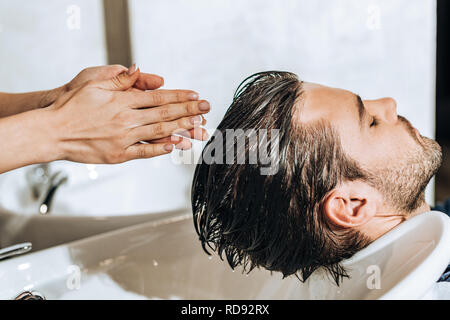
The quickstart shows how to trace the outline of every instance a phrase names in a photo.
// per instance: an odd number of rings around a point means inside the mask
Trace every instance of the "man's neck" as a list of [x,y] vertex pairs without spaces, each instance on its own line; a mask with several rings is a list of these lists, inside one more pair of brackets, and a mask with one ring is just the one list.
[[429,204],[424,201],[422,205],[418,208],[412,212],[407,216],[407,219],[409,219],[422,213],[428,212],[431,211],[431,206],[430,208]]
[[[393,229],[403,222],[412,218],[413,217],[426,212],[429,212],[431,209],[427,202],[423,200],[422,204],[418,208],[411,212],[406,213],[388,214],[383,213],[375,217],[370,225],[366,225],[364,231],[368,236],[374,240],[378,238],[389,231]],[[387,210],[383,212],[392,212],[394,211]]]

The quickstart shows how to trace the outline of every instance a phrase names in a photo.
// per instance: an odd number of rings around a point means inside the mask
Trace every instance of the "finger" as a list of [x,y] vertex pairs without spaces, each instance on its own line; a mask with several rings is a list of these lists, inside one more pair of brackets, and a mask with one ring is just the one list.
[[173,144],[162,143],[160,144],[135,144],[129,147],[126,151],[126,156],[127,160],[140,159],[150,158],[171,153],[173,150]]
[[[207,113],[210,109],[210,106],[208,102],[204,100],[199,101],[193,101],[175,104],[170,104],[152,108],[136,110],[137,117],[140,119],[140,124],[143,125],[165,121],[170,121],[178,119],[184,117]],[[206,124],[202,121],[202,125]]]
[[206,129],[198,127],[188,130],[184,130],[177,132],[178,135],[191,139],[202,141],[206,141],[209,139],[209,135]]
[[171,136],[173,137],[167,137],[165,138],[148,141],[147,142],[152,144],[159,143],[165,143],[174,144],[176,149],[183,150],[188,150],[192,148],[192,143],[189,139],[175,136]]
[[148,141],[162,138],[177,134],[177,132],[184,130],[189,130],[200,126],[201,122],[201,116],[196,115],[198,116],[181,118],[173,121],[165,122],[161,122],[157,123],[133,128],[130,132],[130,136],[133,141]]
[[188,130],[181,130],[176,134],[178,135],[173,135],[169,137],[162,138],[149,141],[145,141],[145,142],[150,143],[171,143],[175,145],[183,141],[183,137],[195,140],[203,141],[207,141],[209,139],[209,135],[205,128],[195,128],[194,129]]
[[188,150],[192,149],[192,142],[188,139],[181,139],[183,140],[179,143],[175,145],[175,148],[181,150]]
[[147,141],[144,142],[151,143],[168,143],[176,145],[177,144],[183,141],[183,137],[173,135],[173,136],[166,137],[158,139]]
[[159,90],[135,92],[121,92],[122,99],[129,107],[137,109],[140,108],[162,106],[162,105],[178,103],[190,101],[194,101],[198,100],[198,93],[190,90],[163,90],[161,89]]
[[134,85],[134,87],[140,90],[155,90],[163,86],[164,84],[164,79],[158,75],[143,73],[142,72]]
[[116,91],[125,91],[132,87],[136,82],[139,76],[140,72],[136,65],[133,65],[128,71],[120,74],[110,79],[101,81],[93,81],[93,85],[97,87],[105,90]]

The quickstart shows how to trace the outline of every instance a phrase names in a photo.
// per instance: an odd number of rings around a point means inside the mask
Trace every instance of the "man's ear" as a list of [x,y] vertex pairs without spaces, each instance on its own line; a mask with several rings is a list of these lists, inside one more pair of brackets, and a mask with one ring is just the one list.
[[360,181],[349,181],[340,184],[328,194],[323,205],[323,209],[325,216],[330,223],[338,227],[345,228],[351,228],[358,227],[365,224],[375,216],[379,199],[379,192],[365,183]]

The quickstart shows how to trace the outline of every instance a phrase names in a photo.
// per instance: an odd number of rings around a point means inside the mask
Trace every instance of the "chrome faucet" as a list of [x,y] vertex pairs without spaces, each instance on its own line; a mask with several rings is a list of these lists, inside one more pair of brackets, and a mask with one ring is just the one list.
[[52,173],[48,164],[41,164],[27,171],[26,178],[31,189],[32,196],[39,204],[39,214],[46,214],[50,213],[51,205],[52,201],[54,197],[55,193],[59,187],[68,181],[68,175],[61,171],[57,171]]
[[14,300],[46,300],[45,296],[39,292],[37,291],[24,291],[16,297],[15,296]]
[[24,243],[18,244],[1,249],[0,250],[0,260],[2,260],[16,256],[29,252],[32,248],[32,244],[30,242],[26,242]]
[[46,191],[44,192],[43,197],[41,203],[39,207],[39,213],[42,214],[48,214],[50,211],[52,201],[54,197],[55,193],[60,186],[67,182],[68,178],[68,176],[62,172],[58,171],[50,176],[50,180]]

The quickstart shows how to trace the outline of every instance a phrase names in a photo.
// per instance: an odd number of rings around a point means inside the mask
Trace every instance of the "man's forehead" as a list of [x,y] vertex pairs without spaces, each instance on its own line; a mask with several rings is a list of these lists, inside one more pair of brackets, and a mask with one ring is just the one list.
[[297,111],[298,121],[305,123],[312,121],[323,119],[330,120],[344,118],[353,118],[355,111],[355,96],[352,92],[345,90],[326,86],[315,83],[303,82],[303,94],[297,106]]

